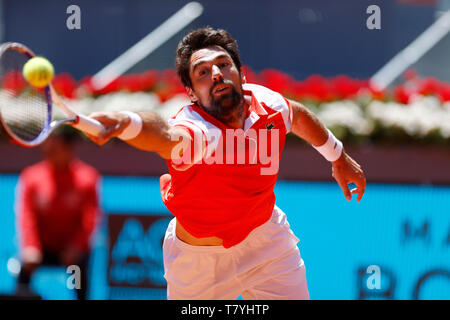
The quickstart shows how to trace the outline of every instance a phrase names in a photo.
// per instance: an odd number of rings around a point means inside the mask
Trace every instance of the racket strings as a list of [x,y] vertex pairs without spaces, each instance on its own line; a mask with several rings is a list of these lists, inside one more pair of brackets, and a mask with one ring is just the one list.
[[35,97],[37,96],[26,94],[18,97],[10,91],[2,90],[0,93],[0,100],[1,116],[6,127],[15,135],[19,138],[25,141],[34,141],[46,127],[48,110],[47,109],[47,105],[42,106],[42,99]]
[[7,50],[0,58],[0,114],[3,125],[10,135],[19,140],[26,142],[31,142],[37,139],[42,132],[48,128],[50,118],[48,105],[44,91],[33,87],[27,83],[22,74],[22,69],[27,60],[24,55],[14,50]]

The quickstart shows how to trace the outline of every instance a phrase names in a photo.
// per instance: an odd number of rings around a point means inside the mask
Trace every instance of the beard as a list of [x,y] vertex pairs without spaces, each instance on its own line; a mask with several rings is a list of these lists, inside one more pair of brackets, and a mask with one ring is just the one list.
[[[234,85],[231,81],[227,80],[222,80],[214,84],[210,90],[209,97],[211,104],[209,108],[207,108],[199,102],[202,108],[211,115],[220,121],[224,123],[229,123],[233,122],[242,117],[243,111],[243,95],[237,91]],[[213,94],[214,89],[215,91],[216,86],[222,84],[226,84],[231,85],[230,92],[216,97]]]

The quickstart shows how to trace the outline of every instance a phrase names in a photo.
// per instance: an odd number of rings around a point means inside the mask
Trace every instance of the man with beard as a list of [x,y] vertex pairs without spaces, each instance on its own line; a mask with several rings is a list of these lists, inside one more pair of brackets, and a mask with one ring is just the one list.
[[[309,299],[304,262],[297,247],[298,239],[293,233],[282,210],[275,205],[274,187],[277,179],[277,166],[287,133],[292,132],[312,145],[332,164],[333,174],[349,202],[353,194],[358,194],[358,203],[363,196],[366,182],[361,167],[344,152],[341,142],[332,135],[311,112],[298,102],[287,100],[279,94],[259,85],[247,83],[242,72],[236,41],[224,30],[207,27],[192,31],[184,37],[178,46],[175,64],[179,75],[192,102],[167,122],[153,112],[103,112],[90,115],[106,127],[103,136],[90,138],[101,145],[113,137],[119,137],[136,148],[156,152],[167,161],[169,172],[160,178],[162,200],[175,217],[168,226],[163,245],[164,265],[168,299],[236,299],[240,294],[245,299]],[[348,183],[354,183],[358,187],[349,191]],[[269,160],[261,150],[270,150]],[[244,162],[235,162],[242,152]],[[275,164],[275,170],[266,171]],[[252,152],[253,145],[259,152]]]

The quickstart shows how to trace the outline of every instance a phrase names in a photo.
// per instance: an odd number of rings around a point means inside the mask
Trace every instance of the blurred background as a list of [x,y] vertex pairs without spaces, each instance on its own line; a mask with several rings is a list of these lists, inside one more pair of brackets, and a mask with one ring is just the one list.
[[[264,85],[306,105],[343,141],[348,153],[362,165],[369,183],[361,203],[347,202],[331,176],[331,167],[316,151],[295,137],[289,136],[282,158],[276,192],[278,206],[287,213],[292,228],[300,239],[299,246],[307,268],[307,278],[311,299],[450,299],[450,62],[450,0],[321,0],[272,0],[222,1],[144,0],[52,1],[0,0],[0,40],[23,43],[52,62],[57,72],[52,84],[69,105],[85,114],[99,110],[153,110],[168,118],[189,101],[174,71],[175,48],[179,40],[191,29],[207,25],[226,29],[238,42],[247,80]],[[159,176],[167,171],[165,162],[153,154],[134,149],[119,141],[112,141],[101,148],[82,138],[75,147],[79,158],[96,168],[103,176],[100,189],[103,217],[91,240],[93,250],[89,262],[90,285],[88,295],[89,299],[166,299],[161,243],[171,215],[160,200]],[[13,295],[20,266],[18,262],[18,240],[14,206],[19,172],[41,159],[40,148],[24,149],[10,144],[0,135],[0,295]],[[33,276],[31,287],[42,299],[75,299],[75,293],[66,286],[67,273],[63,267],[41,267]],[[143,39],[136,58],[122,55]],[[375,269],[379,271],[381,286],[371,286]],[[118,66],[118,56],[129,63],[123,71]],[[177,14],[178,20],[167,27],[167,20]],[[113,72],[106,76],[107,65]]]

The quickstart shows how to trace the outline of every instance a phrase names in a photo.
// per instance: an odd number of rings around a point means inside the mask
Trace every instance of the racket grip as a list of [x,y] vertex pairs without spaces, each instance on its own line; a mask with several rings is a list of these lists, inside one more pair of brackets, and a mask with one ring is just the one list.
[[72,126],[75,127],[75,128],[84,132],[98,137],[100,134],[104,129],[103,125],[98,121],[84,115],[77,115],[77,122]]

